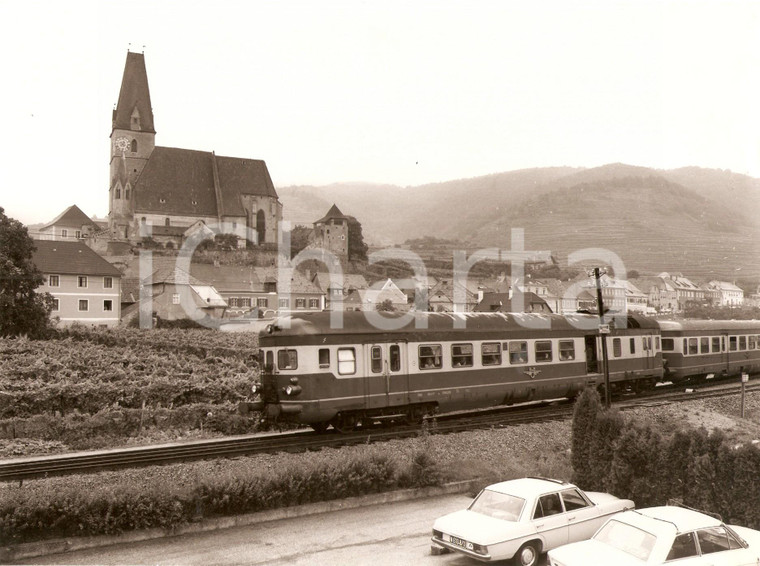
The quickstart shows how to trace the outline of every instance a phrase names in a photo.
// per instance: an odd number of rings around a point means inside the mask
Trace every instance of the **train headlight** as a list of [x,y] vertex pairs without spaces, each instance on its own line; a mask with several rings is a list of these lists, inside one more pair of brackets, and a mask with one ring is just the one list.
[[253,383],[251,387],[251,391],[254,395],[258,393],[260,390],[260,384],[256,383]]
[[295,396],[299,394],[302,390],[301,386],[295,385],[287,385],[287,386],[283,388],[285,395],[290,396]]

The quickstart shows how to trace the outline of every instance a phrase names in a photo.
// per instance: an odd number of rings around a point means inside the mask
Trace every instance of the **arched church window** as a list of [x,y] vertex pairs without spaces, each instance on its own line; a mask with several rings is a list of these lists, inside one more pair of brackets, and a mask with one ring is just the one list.
[[170,226],[170,218],[166,217],[168,218],[165,218],[165,226]]
[[117,187],[115,193],[115,197],[116,199],[120,199],[121,197],[121,189]]
[[134,139],[131,142],[131,152],[135,153],[136,151],[137,153],[137,141],[138,140]]
[[127,188],[125,190],[125,199],[128,200],[130,199],[130,190],[131,189]]

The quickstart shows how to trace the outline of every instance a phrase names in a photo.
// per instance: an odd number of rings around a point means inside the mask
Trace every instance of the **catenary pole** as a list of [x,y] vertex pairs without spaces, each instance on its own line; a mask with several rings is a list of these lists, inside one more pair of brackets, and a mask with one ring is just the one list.
[[602,345],[602,354],[605,383],[605,397],[604,401],[606,410],[610,408],[610,386],[608,360],[607,345],[606,335],[602,330],[604,326],[604,310],[600,278],[601,276],[600,268],[594,268],[594,273],[597,295],[598,310],[600,329],[600,333]]

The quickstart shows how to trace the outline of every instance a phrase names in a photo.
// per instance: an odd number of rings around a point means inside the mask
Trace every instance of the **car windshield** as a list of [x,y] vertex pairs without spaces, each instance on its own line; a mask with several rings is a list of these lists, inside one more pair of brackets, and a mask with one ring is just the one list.
[[651,552],[656,542],[656,537],[650,533],[628,524],[615,520],[610,520],[592,537],[598,541],[607,544],[644,561],[648,560]]
[[525,504],[525,500],[518,497],[485,489],[478,496],[469,507],[469,510],[487,516],[508,521],[517,521]]

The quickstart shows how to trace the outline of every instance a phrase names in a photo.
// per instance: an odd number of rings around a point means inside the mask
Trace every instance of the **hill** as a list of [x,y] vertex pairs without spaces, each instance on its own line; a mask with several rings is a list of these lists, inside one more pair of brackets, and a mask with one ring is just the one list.
[[658,170],[621,164],[612,164],[590,169],[559,167],[522,170],[415,187],[385,186],[355,183],[315,187],[285,187],[277,189],[284,204],[285,218],[301,224],[315,221],[335,202],[345,214],[356,216],[362,223],[366,240],[379,245],[401,244],[408,239],[429,236],[453,240],[472,247],[508,247],[510,228],[524,228],[526,250],[551,250],[561,259],[582,248],[599,247],[610,249],[622,258],[627,268],[646,273],[677,270],[700,278],[745,276],[760,277],[760,180],[726,171],[692,167],[673,170]]

